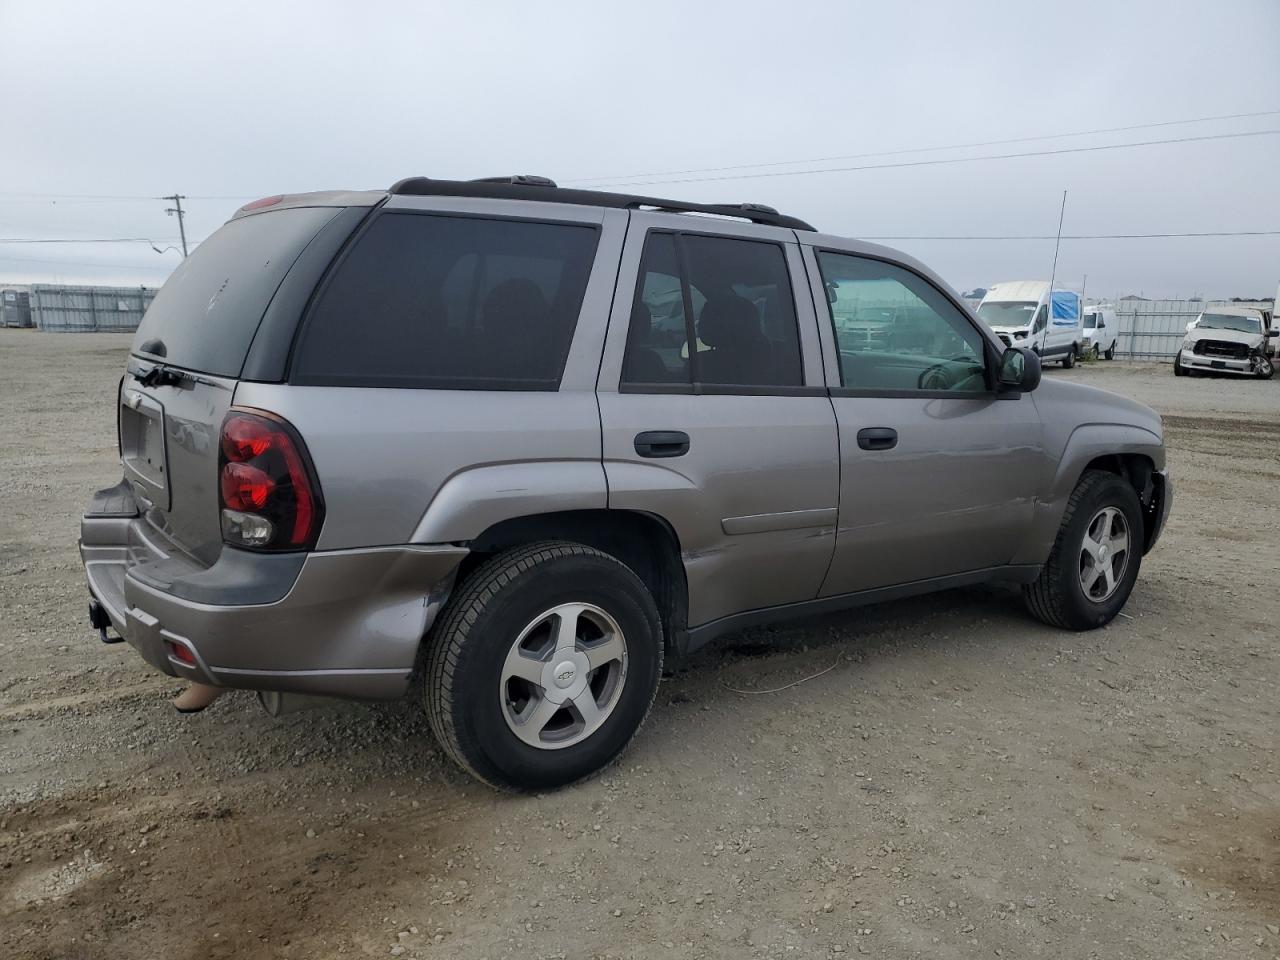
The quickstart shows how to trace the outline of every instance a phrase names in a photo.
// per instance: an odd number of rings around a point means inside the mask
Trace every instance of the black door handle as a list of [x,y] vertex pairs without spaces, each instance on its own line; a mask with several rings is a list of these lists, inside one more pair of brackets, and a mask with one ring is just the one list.
[[857,441],[860,448],[871,451],[879,451],[892,449],[896,446],[898,439],[897,431],[893,428],[877,427],[875,428],[865,428],[858,431],[857,436]]
[[680,431],[646,431],[637,434],[634,440],[634,449],[639,456],[649,458],[668,458],[682,456],[690,450],[690,439],[687,433]]

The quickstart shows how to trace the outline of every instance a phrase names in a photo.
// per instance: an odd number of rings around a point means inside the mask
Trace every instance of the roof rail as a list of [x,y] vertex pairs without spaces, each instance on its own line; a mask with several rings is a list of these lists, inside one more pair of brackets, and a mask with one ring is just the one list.
[[698,213],[745,219],[755,223],[813,232],[815,228],[803,220],[780,213],[772,207],[753,203],[731,204],[702,204],[636,195],[587,190],[561,188],[548,178],[528,175],[495,177],[469,181],[455,181],[416,177],[402,179],[391,186],[389,192],[394,195],[443,196],[525,200],[630,209],[649,208],[666,212]]

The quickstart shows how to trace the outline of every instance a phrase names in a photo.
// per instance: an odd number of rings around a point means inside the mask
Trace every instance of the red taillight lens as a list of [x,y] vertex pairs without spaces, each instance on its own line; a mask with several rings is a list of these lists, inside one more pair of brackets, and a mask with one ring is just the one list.
[[323,517],[323,506],[312,468],[300,437],[286,421],[268,412],[233,409],[223,421],[220,439],[219,488],[223,535],[226,542],[253,549],[274,550],[307,549],[314,545]]
[[249,416],[235,416],[227,419],[223,426],[221,441],[223,454],[229,462],[246,462],[262,454],[269,448],[273,434],[269,423]]
[[220,486],[223,504],[230,509],[246,512],[260,512],[267,504],[275,485],[274,481],[260,468],[245,463],[229,462],[222,469]]

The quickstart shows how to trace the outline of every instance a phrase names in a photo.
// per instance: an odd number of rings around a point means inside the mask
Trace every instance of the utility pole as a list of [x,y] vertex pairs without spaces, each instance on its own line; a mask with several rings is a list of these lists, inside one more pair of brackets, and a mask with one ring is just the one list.
[[1045,331],[1042,337],[1041,349],[1043,351],[1049,328],[1052,324],[1053,316],[1053,287],[1056,276],[1056,270],[1067,194],[1067,190],[1064,189],[1063,194],[1054,255],[1048,294],[1048,313],[1046,319]]
[[173,201],[174,207],[166,208],[166,213],[171,216],[176,215],[178,220],[183,258],[186,259],[188,252],[185,235],[184,212],[181,206],[181,200],[186,198],[184,195],[176,194],[162,197],[160,199]]

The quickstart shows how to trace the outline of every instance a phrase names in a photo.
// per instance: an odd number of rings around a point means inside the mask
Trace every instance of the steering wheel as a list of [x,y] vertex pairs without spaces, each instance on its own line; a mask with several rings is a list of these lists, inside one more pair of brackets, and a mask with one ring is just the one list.
[[[948,369],[950,364],[962,362],[972,363],[973,358],[964,354],[932,365],[921,372],[917,382],[918,388],[922,390],[951,390],[961,378],[953,377],[953,371]],[[966,377],[971,374],[966,372]]]

